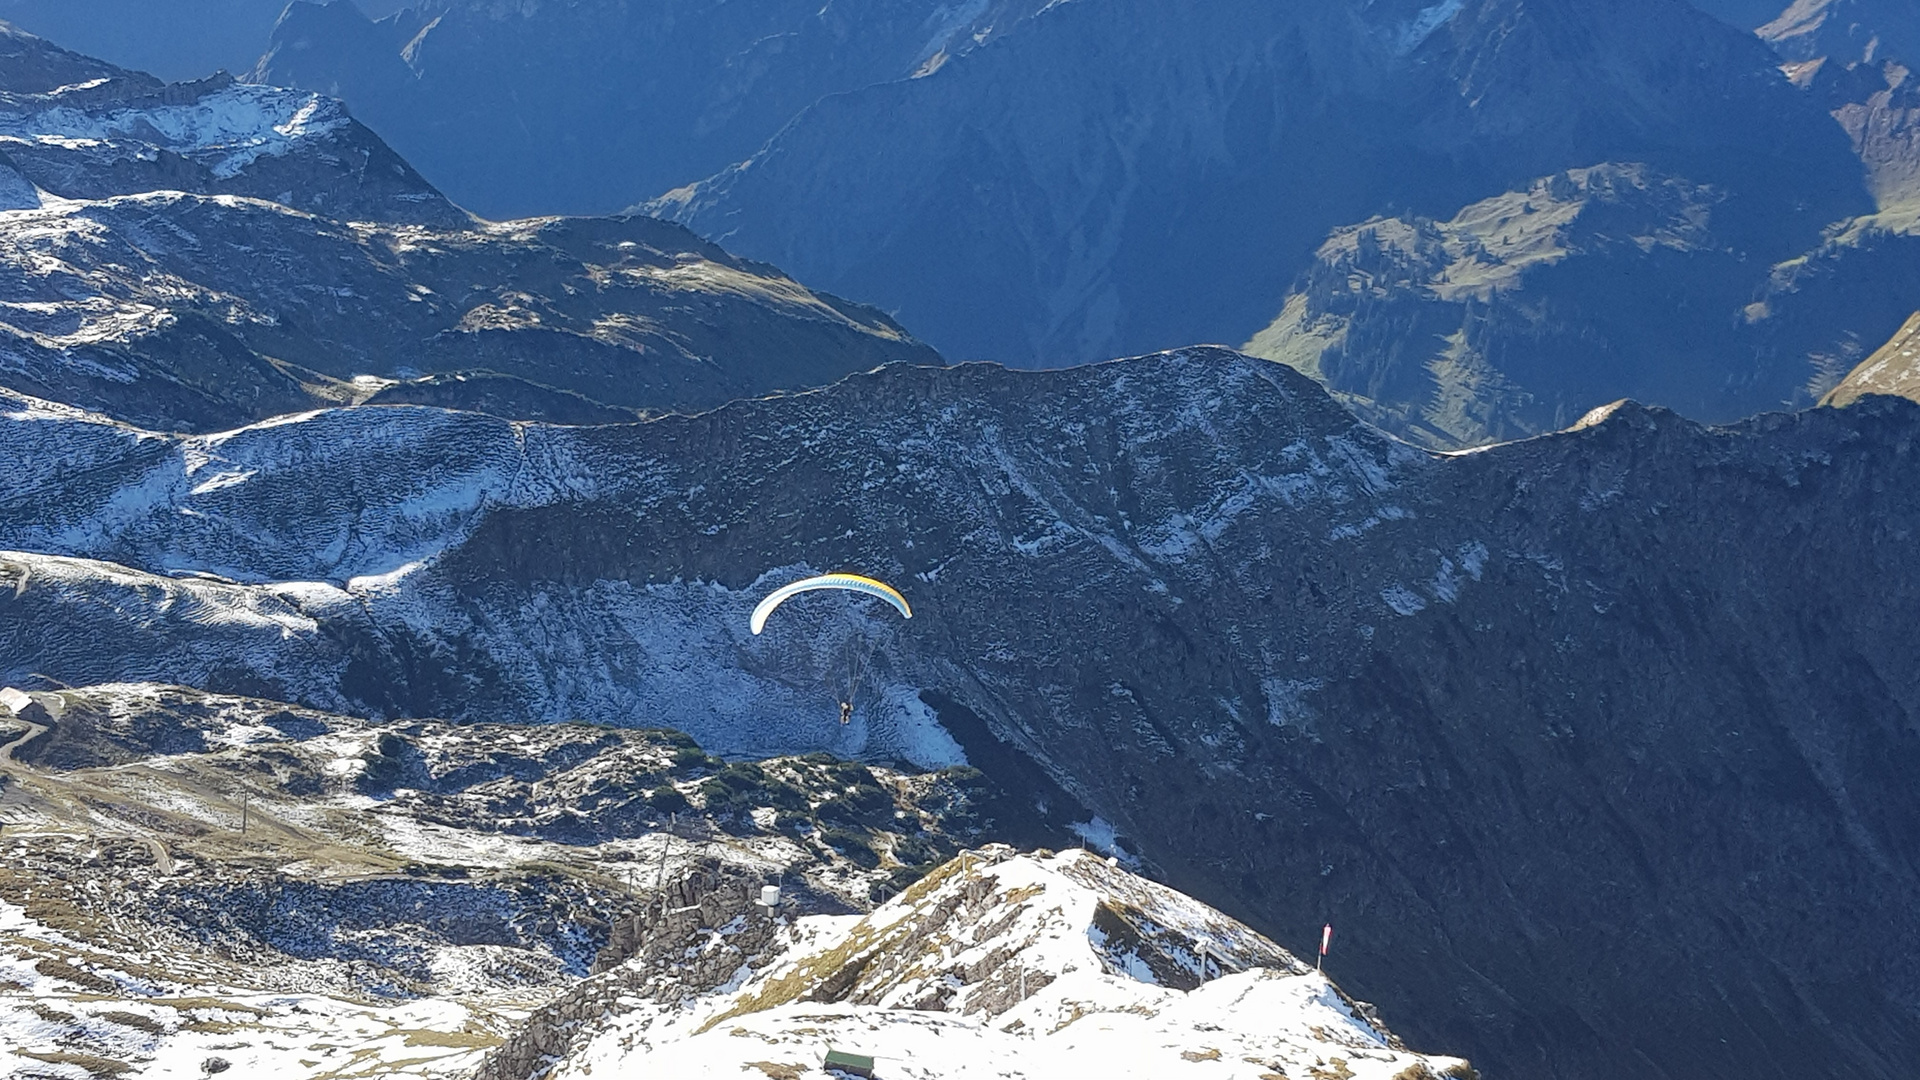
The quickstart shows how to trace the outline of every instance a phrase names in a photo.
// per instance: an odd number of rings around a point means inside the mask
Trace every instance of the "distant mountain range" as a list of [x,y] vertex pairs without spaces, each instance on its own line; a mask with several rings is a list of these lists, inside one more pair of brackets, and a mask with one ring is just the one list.
[[670,0],[641,4],[610,0],[502,5],[485,0],[422,0],[376,22],[351,1],[325,4],[296,0],[275,28],[255,76],[271,84],[311,88],[346,98],[362,118],[390,139],[462,204],[490,218],[553,213],[609,213],[745,160],[796,115],[826,96],[923,74],[1016,28],[1048,0],[850,0],[828,4],[805,0]]
[[882,314],[811,291],[771,268],[739,260],[677,227],[645,218],[482,223],[455,206],[331,98],[217,79],[172,85],[79,56],[13,30],[0,36],[0,161],[0,237],[0,384],[163,429],[210,430],[331,404],[417,402],[566,422],[629,420],[645,411],[712,407],[732,398],[816,385],[893,360],[941,361]]
[[[1710,4],[1715,20],[1674,0],[1491,0],[1275,6],[1216,0],[1169,9],[1163,0],[806,8],[771,2],[635,9],[609,4],[496,6],[440,0],[374,22],[349,4],[292,6],[258,77],[343,95],[465,203],[487,212],[596,208],[673,189],[644,207],[824,287],[881,306],[949,356],[1048,366],[1203,341],[1221,341],[1304,365],[1388,428],[1432,445],[1459,446],[1555,429],[1602,402],[1632,395],[1714,422],[1814,401],[1912,309],[1907,220],[1873,216],[1903,203],[1920,162],[1900,94],[1878,70],[1797,88],[1777,65],[1835,48],[1834,72],[1863,58],[1847,34],[1882,25],[1879,61],[1902,40],[1899,8],[1799,4],[1789,12]],[[1443,222],[1565,174],[1647,175],[1697,190],[1694,246],[1613,244],[1537,253],[1463,310],[1443,316],[1411,278],[1381,303],[1295,333],[1295,313],[1329,287],[1316,253],[1378,220]],[[1824,307],[1808,298],[1808,263],[1847,301]],[[1367,344],[1399,333],[1416,307],[1420,332],[1384,354]],[[1339,332],[1356,347],[1319,363],[1315,341]]]
[[[888,83],[819,103],[746,164],[649,206],[761,258],[785,259],[842,293],[876,299],[949,355],[1052,365],[1201,340],[1245,341],[1270,319],[1328,231],[1395,206],[1443,214],[1560,169],[1633,161],[1723,191],[1727,228],[1766,266],[1817,243],[1821,226],[1872,209],[1842,134],[1818,106],[1787,84],[1764,43],[1670,0],[1629,0],[1603,5],[1505,0],[1436,4],[1249,5],[1232,0],[1183,5],[1181,19],[1165,19],[1162,0],[1059,4],[995,47],[978,50],[924,79]],[[1711,312],[1716,326],[1737,318],[1737,310]]]

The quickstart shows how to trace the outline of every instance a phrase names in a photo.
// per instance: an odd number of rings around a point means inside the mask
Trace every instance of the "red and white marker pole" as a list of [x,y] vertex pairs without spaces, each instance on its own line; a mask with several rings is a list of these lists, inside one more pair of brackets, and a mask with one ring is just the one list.
[[1316,971],[1320,971],[1329,950],[1332,933],[1332,928],[1330,922],[1324,926],[1318,957],[1316,961]]

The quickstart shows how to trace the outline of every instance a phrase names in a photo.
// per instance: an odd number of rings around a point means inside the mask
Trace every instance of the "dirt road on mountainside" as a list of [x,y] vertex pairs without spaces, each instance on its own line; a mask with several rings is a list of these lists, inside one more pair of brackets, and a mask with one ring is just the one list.
[[[14,716],[28,726],[26,731],[0,747],[0,771],[16,776],[31,769],[15,760],[16,751],[50,730],[49,725],[26,719],[11,704],[7,703]],[[145,844],[154,858],[156,868],[161,875],[170,875],[174,868],[174,861],[164,844],[158,837],[143,831],[136,831],[133,837]],[[50,717],[57,722],[64,709],[64,702],[55,697],[52,705],[32,699],[47,709]],[[0,793],[0,807],[16,801],[17,783],[8,783],[6,792]]]

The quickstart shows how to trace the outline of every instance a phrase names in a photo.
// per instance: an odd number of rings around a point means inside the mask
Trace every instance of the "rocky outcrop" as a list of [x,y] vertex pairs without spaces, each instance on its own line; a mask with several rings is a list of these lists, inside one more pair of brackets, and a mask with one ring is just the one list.
[[[1220,1062],[1255,1066],[1234,1075],[1288,1075],[1325,1066],[1323,1073],[1374,1080],[1473,1076],[1465,1061],[1415,1055],[1322,977],[1240,922],[1087,852],[1016,854],[1000,846],[965,853],[862,919],[781,918],[753,955],[743,947],[763,924],[738,913],[682,946],[671,931],[662,934],[673,960],[648,977],[626,976],[631,993],[609,994],[604,986],[575,995],[496,1053],[481,1074],[486,1080],[599,1075],[610,1069],[673,1075],[693,1061],[724,1075],[731,1065],[799,1076],[828,1047],[853,1045],[883,1061],[914,1060],[917,1071],[937,1080],[988,1073],[1051,1079],[1095,1075],[1203,1076],[1219,1072]],[[736,961],[724,984],[707,983]]]
[[1788,60],[1799,61],[1827,58],[1839,63],[1868,62],[1887,58],[1920,60],[1920,20],[1910,5],[1893,0],[1793,0],[1771,20],[1758,27],[1757,34]]
[[1822,405],[1844,406],[1852,404],[1871,394],[1897,396],[1920,402],[1920,312],[1916,312],[1893,337],[1859,365],[1837,386],[1822,399]]
[[489,1053],[474,1075],[474,1080],[524,1080],[545,1074],[552,1063],[565,1057],[595,1024],[639,998],[670,1006],[721,987],[744,968],[763,967],[770,961],[776,936],[785,923],[773,910],[758,906],[762,882],[715,864],[669,883],[639,913],[616,924],[610,942],[595,963],[595,974],[551,1003],[535,1011],[515,1035]]

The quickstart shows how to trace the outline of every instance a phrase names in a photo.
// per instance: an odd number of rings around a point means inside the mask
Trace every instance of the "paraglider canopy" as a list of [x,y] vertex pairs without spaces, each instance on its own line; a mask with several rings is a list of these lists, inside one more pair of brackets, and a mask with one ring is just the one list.
[[788,599],[802,593],[820,590],[837,590],[857,592],[884,600],[898,610],[904,618],[912,619],[912,611],[905,597],[894,588],[873,578],[853,574],[835,573],[807,578],[782,587],[770,594],[758,604],[751,615],[750,628],[754,635],[761,634],[771,613]]

